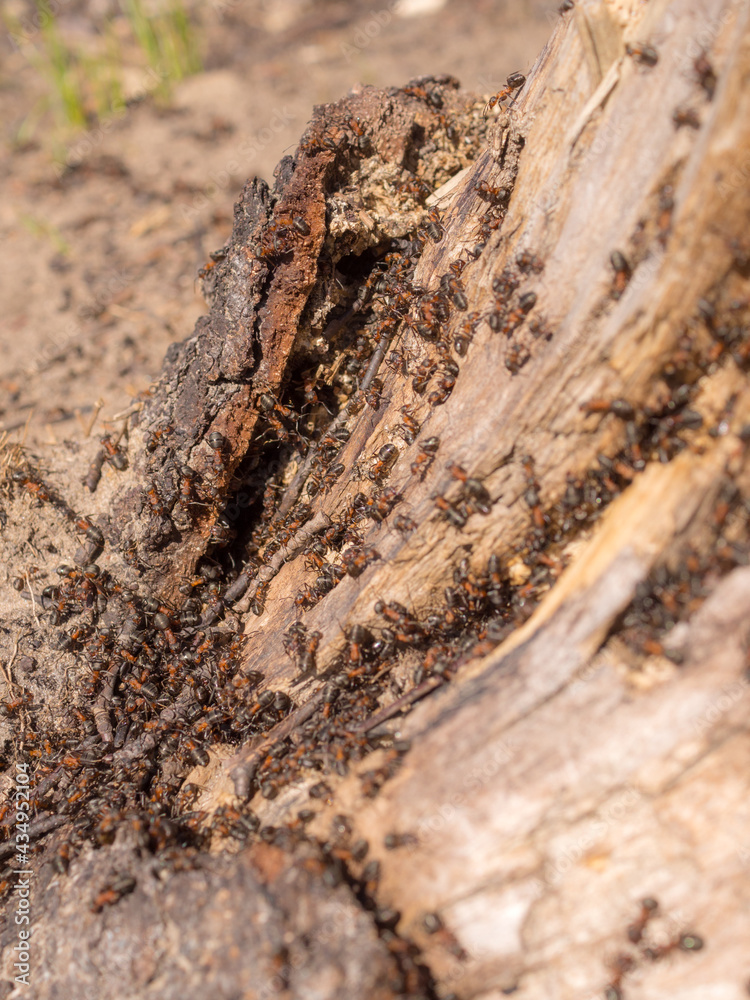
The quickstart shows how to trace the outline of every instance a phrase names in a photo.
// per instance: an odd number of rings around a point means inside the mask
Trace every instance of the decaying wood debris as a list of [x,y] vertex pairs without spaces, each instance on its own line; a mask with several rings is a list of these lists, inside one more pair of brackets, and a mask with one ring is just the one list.
[[[655,2],[646,8],[584,0],[564,6],[552,39],[521,87],[517,76],[490,106],[442,76],[383,92],[368,87],[316,112],[296,154],[279,163],[274,189],[251,180],[237,203],[232,238],[202,271],[210,312],[167,356],[161,377],[116,437],[37,457],[6,446],[2,544],[16,589],[5,594],[5,795],[19,761],[32,764],[33,990],[34,997],[461,997],[740,997],[748,985],[748,674],[750,363],[750,186],[750,37],[747,2]],[[13,866],[19,859],[5,849],[4,996],[13,996]],[[15,815],[2,816],[11,847]]]

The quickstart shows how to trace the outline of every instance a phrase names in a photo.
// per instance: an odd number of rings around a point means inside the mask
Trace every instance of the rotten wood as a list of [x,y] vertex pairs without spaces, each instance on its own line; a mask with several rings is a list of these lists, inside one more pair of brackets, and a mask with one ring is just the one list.
[[[750,14],[747,2],[659,1],[644,9],[584,0],[563,16],[521,93],[485,127],[482,104],[442,77],[389,93],[367,89],[317,113],[297,155],[281,162],[274,190],[250,181],[237,206],[233,236],[204,275],[212,313],[168,355],[161,378],[129,429],[127,470],[100,523],[108,542],[101,561],[176,606],[181,582],[206,558],[237,571],[195,627],[195,646],[229,607],[246,616],[241,671],[252,712],[267,692],[292,696],[287,716],[240,746],[211,745],[210,764],[173,773],[199,796],[190,822],[211,833],[210,848],[147,854],[134,823],[72,864],[67,883],[42,867],[47,903],[39,916],[43,996],[231,996],[247,981],[255,991],[327,996],[548,997],[739,997],[747,986],[748,579],[750,295],[746,226],[750,203],[744,168],[750,149]],[[266,393],[282,408],[299,401],[303,374],[325,367],[330,386],[354,355],[359,334],[368,342],[359,374],[327,397],[332,409],[294,410],[311,439],[300,447],[290,420],[272,453]],[[199,670],[173,704],[153,710],[154,725],[93,766],[158,768],[161,730],[183,727]],[[378,554],[308,601],[321,569],[309,567],[310,545],[351,510],[358,541],[323,545],[319,563],[344,566],[348,546]],[[428,623],[464,607],[471,588],[484,592],[486,619],[465,637],[431,643]],[[247,798],[264,836],[285,847],[228,842],[226,814]],[[96,914],[90,901],[117,869],[137,878],[137,890]],[[391,653],[366,670],[352,649],[353,627],[367,628]],[[379,290],[389,252],[414,262],[404,289]],[[352,937],[316,933],[332,907],[357,929]],[[443,288],[451,307],[430,332],[423,305]],[[403,193],[405,174],[437,188],[427,205]],[[237,541],[224,537],[220,519],[249,482],[250,498],[229,521]],[[116,970],[103,972],[102,926],[112,922]],[[82,960],[62,938],[84,909]],[[37,797],[57,795],[60,766],[38,784]],[[276,788],[276,761],[306,761]],[[436,363],[422,394],[413,382],[423,358]],[[344,470],[321,489],[307,485],[336,462]],[[319,462],[322,439],[339,430],[334,458]],[[210,937],[213,961],[197,970],[195,955]],[[335,748],[321,777],[316,740]],[[134,963],[145,925],[156,942]],[[261,507],[273,529],[254,532]],[[438,444],[411,470],[427,438]],[[376,309],[393,318],[374,334]],[[110,721],[98,713],[100,737],[111,733]],[[418,429],[404,433],[404,406]],[[367,515],[392,490],[383,514]]]

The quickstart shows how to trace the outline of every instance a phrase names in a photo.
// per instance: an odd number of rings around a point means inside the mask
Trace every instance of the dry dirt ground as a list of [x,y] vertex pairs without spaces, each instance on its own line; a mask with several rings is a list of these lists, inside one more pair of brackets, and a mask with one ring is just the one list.
[[120,37],[128,104],[121,112],[93,123],[88,131],[60,133],[45,105],[50,87],[35,62],[42,49],[41,31],[34,28],[34,4],[11,1],[3,9],[27,27],[20,48],[5,29],[0,37],[0,119],[2,123],[0,231],[3,259],[0,271],[0,430],[32,447],[105,431],[110,420],[150,385],[169,343],[187,336],[206,307],[195,275],[229,236],[233,202],[247,177],[257,174],[269,180],[282,153],[293,150],[316,104],[338,99],[357,84],[400,85],[421,74],[450,73],[479,95],[495,92],[512,70],[528,70],[559,17],[555,6],[542,0],[427,0],[348,2],[329,0],[225,0],[189,5],[204,69],[173,87],[166,103],[156,97],[157,78],[132,40],[118,4],[101,0],[60,0],[52,4],[62,38],[73,50],[94,51],[106,24]]

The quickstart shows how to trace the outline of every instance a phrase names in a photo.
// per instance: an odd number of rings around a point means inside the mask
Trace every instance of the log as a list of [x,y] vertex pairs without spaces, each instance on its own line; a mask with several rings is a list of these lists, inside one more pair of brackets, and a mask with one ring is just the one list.
[[[70,639],[62,655],[111,665],[75,705],[96,722],[73,756],[39,777],[37,809],[72,817],[63,829],[39,826],[36,996],[238,995],[462,997],[740,997],[749,985],[747,907],[749,460],[747,180],[750,46],[747,2],[662,1],[636,13],[618,4],[579,0],[561,20],[522,88],[513,87],[490,109],[448,77],[425,78],[383,93],[368,87],[316,112],[296,155],[279,164],[274,189],[249,181],[236,208],[232,238],[203,271],[211,312],[167,357],[162,376],[126,427],[127,469],[106,478],[84,507],[69,470],[95,455],[46,456],[48,487],[25,461],[7,511],[17,517],[29,492],[80,533],[113,581],[107,612],[128,641],[95,655],[92,634]],[[63,679],[42,685],[29,669],[19,675],[63,733]],[[132,732],[116,742],[123,715],[109,685],[141,695]],[[83,807],[105,788],[116,804],[108,827]],[[197,621],[177,617],[189,589],[202,596]],[[3,967],[10,982],[11,905],[2,930]],[[84,958],[63,939],[79,923]],[[152,942],[136,962],[143,926]]]

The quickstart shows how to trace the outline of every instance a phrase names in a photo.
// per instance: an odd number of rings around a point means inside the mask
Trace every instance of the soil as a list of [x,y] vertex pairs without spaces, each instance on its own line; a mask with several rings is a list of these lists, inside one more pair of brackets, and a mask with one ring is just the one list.
[[[528,71],[558,16],[555,10],[534,2],[471,2],[343,3],[332,0],[219,0],[191,6],[205,70],[175,85],[167,102],[155,95],[155,77],[117,16],[112,23],[121,36],[128,104],[120,113],[93,123],[87,132],[61,134],[48,111],[35,121],[50,89],[31,57],[41,49],[40,32],[33,30],[34,4],[7,4],[6,11],[31,27],[20,50],[6,32],[0,40],[4,73],[0,79],[0,119],[4,124],[0,162],[6,195],[0,207],[0,232],[5,253],[0,276],[0,335],[4,360],[0,372],[0,429],[30,447],[101,433],[157,376],[168,344],[186,337],[206,308],[196,276],[211,252],[222,246],[230,234],[233,204],[246,179],[256,174],[270,180],[282,153],[293,150],[316,104],[336,100],[358,84],[399,85],[421,74],[450,73],[481,96],[497,91],[510,71]],[[55,4],[60,33],[68,44],[89,52],[117,5],[85,1]]]

